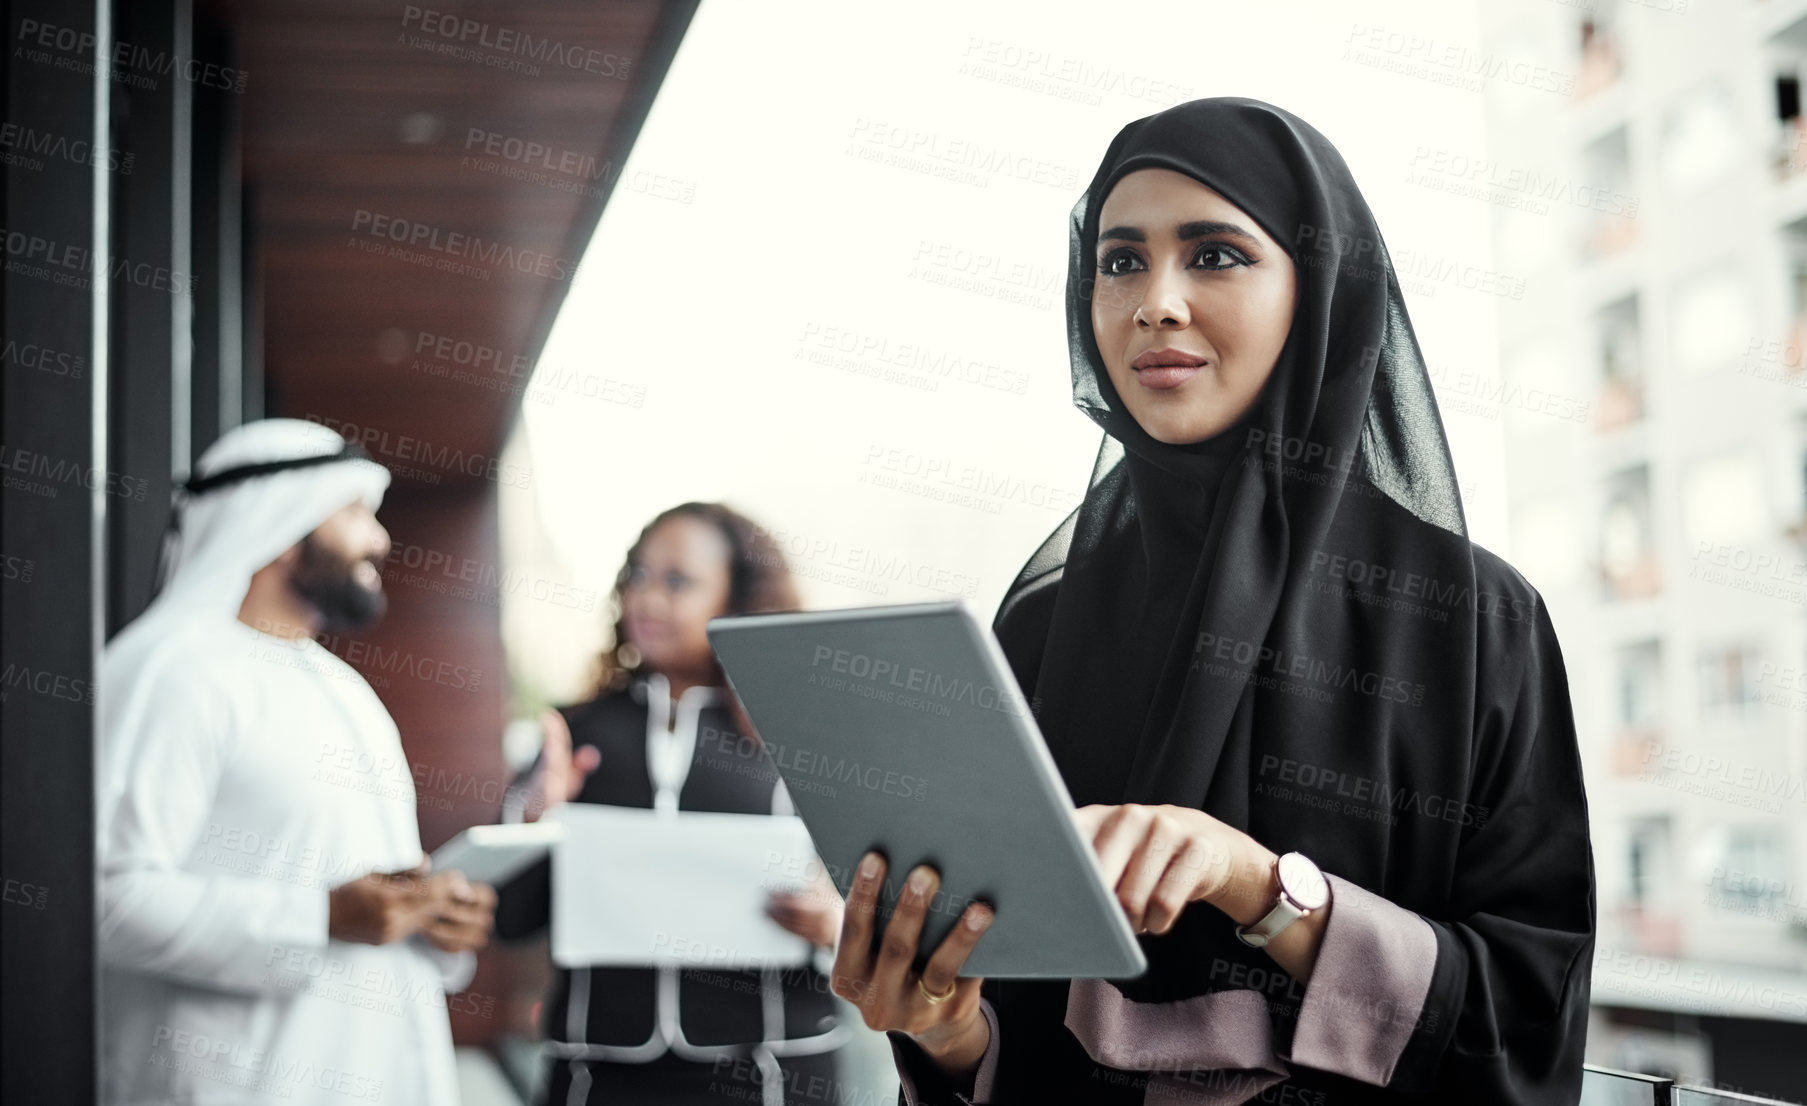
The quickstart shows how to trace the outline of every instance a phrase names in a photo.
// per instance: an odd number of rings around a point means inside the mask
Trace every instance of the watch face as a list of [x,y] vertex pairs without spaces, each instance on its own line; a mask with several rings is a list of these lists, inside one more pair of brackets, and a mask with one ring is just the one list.
[[1277,864],[1277,874],[1282,888],[1289,897],[1302,907],[1309,910],[1319,910],[1326,906],[1329,900],[1329,887],[1327,881],[1316,865],[1300,853],[1293,852],[1281,855]]

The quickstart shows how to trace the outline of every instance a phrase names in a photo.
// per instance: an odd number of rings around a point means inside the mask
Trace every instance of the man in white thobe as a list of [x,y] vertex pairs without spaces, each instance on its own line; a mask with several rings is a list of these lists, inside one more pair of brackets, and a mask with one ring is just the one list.
[[366,625],[384,608],[379,570],[389,537],[374,517],[390,475],[328,429],[298,420],[268,420],[233,429],[205,453],[186,487],[165,552],[165,585],[153,605],[108,647],[101,670],[100,933],[104,1100],[111,1103],[380,1103],[449,1106],[458,1102],[446,996],[467,984],[490,927],[495,894],[453,872],[425,873],[411,776],[394,723],[361,675],[312,640],[315,633]]

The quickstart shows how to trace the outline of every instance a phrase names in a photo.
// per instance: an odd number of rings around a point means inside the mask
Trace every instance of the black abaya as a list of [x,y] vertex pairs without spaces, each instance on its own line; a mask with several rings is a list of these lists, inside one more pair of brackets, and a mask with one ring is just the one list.
[[[1341,158],[1321,134],[1288,113],[1257,101],[1224,98],[1184,104],[1124,128],[1074,213],[1067,301],[1075,400],[1108,434],[1085,502],[1028,563],[994,625],[1077,803],[1172,803],[1202,809],[1277,852],[1302,851],[1332,877],[1333,902],[1313,979],[1303,985],[1233,936],[1234,922],[1205,903],[1193,903],[1168,934],[1140,938],[1151,969],[1137,980],[985,983],[999,1027],[990,1102],[1241,1102],[1573,1104],[1579,1096],[1594,925],[1593,871],[1577,742],[1559,645],[1538,593],[1504,561],[1469,542],[1436,403],[1378,228]],[[1098,203],[1126,172],[1155,167],[1178,170],[1223,194],[1293,253],[1299,288],[1292,331],[1258,403],[1236,428],[1194,447],[1163,446],[1139,429],[1112,388],[1090,330]],[[1135,1064],[1110,1043],[1112,1027],[1160,1040],[1165,1028],[1196,1024]],[[950,1098],[909,1043],[893,1036],[925,1102]]]

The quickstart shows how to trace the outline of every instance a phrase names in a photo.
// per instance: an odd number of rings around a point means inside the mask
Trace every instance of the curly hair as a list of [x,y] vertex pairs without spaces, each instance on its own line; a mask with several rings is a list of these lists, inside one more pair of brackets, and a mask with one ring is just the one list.
[[[609,596],[613,615],[612,642],[600,655],[596,695],[625,687],[642,670],[643,660],[626,640],[621,595],[651,533],[664,523],[681,518],[694,519],[716,528],[728,542],[730,551],[727,614],[741,614],[798,610],[801,604],[791,572],[781,549],[767,531],[727,506],[717,503],[686,502],[663,511],[644,527],[629,550]],[[723,681],[718,668],[718,683]]]

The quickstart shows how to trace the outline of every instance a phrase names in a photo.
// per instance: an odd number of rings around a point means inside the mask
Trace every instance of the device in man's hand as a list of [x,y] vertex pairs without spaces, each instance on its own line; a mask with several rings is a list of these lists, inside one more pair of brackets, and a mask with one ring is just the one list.
[[855,866],[868,849],[878,848],[889,860],[880,913],[888,919],[909,868],[928,861],[942,874],[919,944],[926,957],[975,898],[993,905],[996,917],[967,962],[963,975],[1008,978],[1131,978],[1146,970],[1146,958],[1072,817],[1073,804],[996,641],[961,602],[718,618],[709,624],[710,641],[842,895],[848,894]]
[[561,839],[565,828],[555,820],[543,820],[538,822],[488,825],[470,827],[442,845],[431,856],[431,872],[459,869],[470,881],[502,886],[533,864],[547,856],[551,847]]

